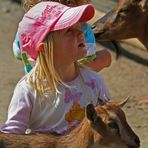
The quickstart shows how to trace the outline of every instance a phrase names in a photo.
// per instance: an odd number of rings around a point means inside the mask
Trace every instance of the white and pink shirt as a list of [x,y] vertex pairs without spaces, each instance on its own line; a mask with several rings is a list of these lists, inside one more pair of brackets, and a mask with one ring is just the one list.
[[67,83],[68,87],[62,86],[58,87],[61,93],[52,93],[46,94],[47,98],[46,100],[41,99],[36,92],[27,81],[23,78],[17,85],[14,91],[14,93],[8,109],[8,118],[0,130],[6,133],[25,133],[29,128],[33,132],[55,132],[59,134],[62,134],[72,129],[76,126],[81,122],[85,115],[85,107],[88,103],[92,103],[96,106],[100,101],[105,102],[109,100],[109,94],[107,89],[100,75],[92,71],[82,68],[80,70],[83,80],[82,80],[81,76],[77,76],[73,81]]

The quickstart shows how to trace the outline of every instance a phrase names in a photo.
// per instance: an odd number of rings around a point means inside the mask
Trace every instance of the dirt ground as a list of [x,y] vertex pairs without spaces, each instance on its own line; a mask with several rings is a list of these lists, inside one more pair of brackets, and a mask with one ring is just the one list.
[[[122,44],[122,56],[117,60],[115,60],[115,55],[113,51],[111,51],[112,57],[112,65],[108,68],[107,68],[100,72],[103,76],[106,83],[109,88],[112,99],[120,101],[127,96],[131,96],[131,98],[127,104],[124,108],[127,116],[128,121],[134,130],[139,136],[141,141],[141,148],[148,148],[148,104],[138,104],[139,100],[144,99],[148,99],[148,52],[137,49],[132,47],[128,45]],[[14,58],[12,51],[12,42],[14,38],[16,30],[18,23],[21,18],[23,14],[22,7],[10,2],[7,0],[0,0],[0,97],[0,126],[6,120],[7,112],[8,105],[12,95],[15,86],[17,82],[21,77],[24,73],[22,63]],[[100,46],[99,44],[97,49],[101,49]]]

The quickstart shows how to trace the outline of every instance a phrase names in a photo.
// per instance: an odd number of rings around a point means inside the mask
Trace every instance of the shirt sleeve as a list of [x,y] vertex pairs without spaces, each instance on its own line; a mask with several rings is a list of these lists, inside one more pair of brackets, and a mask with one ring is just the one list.
[[29,127],[29,120],[32,109],[32,104],[30,94],[22,87],[21,86],[17,86],[14,91],[13,96],[8,109],[8,117],[6,121],[3,126],[2,126],[0,130],[5,133],[25,133],[26,129]]
[[98,93],[97,104],[104,104],[104,102],[106,102],[110,100],[111,100],[110,97],[109,91],[107,87],[104,82],[104,81],[100,75],[99,76],[99,80],[98,83],[99,81],[98,85],[98,89],[99,89]]

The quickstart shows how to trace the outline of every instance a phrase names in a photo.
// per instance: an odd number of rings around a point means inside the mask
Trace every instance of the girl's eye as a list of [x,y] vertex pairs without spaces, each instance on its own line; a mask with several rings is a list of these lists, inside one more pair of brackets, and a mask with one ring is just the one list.
[[67,29],[67,32],[71,32],[73,29],[71,27]]

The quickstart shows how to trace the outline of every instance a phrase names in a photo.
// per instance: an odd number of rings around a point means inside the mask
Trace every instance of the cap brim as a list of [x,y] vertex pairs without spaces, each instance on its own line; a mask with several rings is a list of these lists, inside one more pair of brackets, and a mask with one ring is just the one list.
[[49,31],[54,31],[64,29],[73,25],[77,23],[78,22],[86,22],[90,20],[94,15],[95,11],[93,6],[90,4],[86,4],[88,5],[83,5],[76,7],[69,8],[68,11],[67,9],[65,13],[64,11],[64,14],[58,19],[53,28],[49,28],[52,29]]

